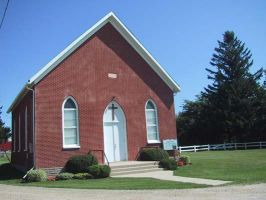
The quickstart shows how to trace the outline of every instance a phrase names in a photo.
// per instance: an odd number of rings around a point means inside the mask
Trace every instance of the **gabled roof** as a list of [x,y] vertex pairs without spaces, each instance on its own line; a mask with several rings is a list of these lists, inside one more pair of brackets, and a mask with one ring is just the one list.
[[123,37],[138,53],[149,65],[162,79],[171,89],[175,93],[180,91],[180,87],[160,65],[152,56],[134,36],[126,27],[115,15],[114,13],[110,12],[93,26],[84,33],[74,41],[55,57],[38,72],[32,77],[19,93],[9,108],[7,112],[11,112],[13,109],[20,101],[26,94],[28,91],[28,87],[30,88],[35,85],[40,81],[50,72],[62,62],[66,58],[82,44],[107,23],[111,23],[114,27]]

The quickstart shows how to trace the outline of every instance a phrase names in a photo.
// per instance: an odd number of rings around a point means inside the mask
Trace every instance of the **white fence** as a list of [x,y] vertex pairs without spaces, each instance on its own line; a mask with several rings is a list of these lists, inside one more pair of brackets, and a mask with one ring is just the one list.
[[247,149],[255,149],[260,148],[258,149],[266,148],[266,141],[262,142],[258,142],[240,143],[233,143],[215,144],[200,145],[188,146],[179,146],[178,148],[180,152],[194,152],[201,151],[220,150],[228,150]]

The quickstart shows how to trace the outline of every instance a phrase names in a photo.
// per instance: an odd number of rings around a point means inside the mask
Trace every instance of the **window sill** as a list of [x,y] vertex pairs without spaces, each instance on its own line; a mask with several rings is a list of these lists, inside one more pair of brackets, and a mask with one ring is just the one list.
[[162,142],[159,140],[148,140],[148,142],[146,143],[151,144],[158,144]]
[[63,146],[63,149],[80,149],[80,146],[78,145],[73,145],[69,146]]

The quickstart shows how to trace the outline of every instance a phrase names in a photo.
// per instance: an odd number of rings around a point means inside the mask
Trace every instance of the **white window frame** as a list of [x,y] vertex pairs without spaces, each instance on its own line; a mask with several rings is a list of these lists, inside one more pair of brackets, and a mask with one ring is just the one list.
[[13,145],[13,152],[16,152],[16,121],[14,117],[13,126],[14,130],[13,131],[13,140],[14,138]]
[[22,151],[21,150],[21,129],[20,131],[21,127],[21,123],[20,114],[19,112],[19,121],[18,134],[18,152]]
[[[147,141],[149,144],[160,143],[161,143],[160,138],[159,130],[158,115],[157,106],[155,102],[151,99],[149,99],[146,101],[145,108],[145,113],[146,125],[146,129]],[[150,102],[154,105],[155,110],[156,126],[157,132],[157,136],[158,140],[149,140],[148,135],[148,130],[147,115],[147,110],[150,110],[146,108],[149,101]]]
[[[80,148],[80,144],[79,127],[79,115],[78,111],[79,113],[78,105],[76,101],[72,96],[68,96],[68,98],[67,96],[63,102],[62,107],[62,134],[63,138],[62,136],[63,144],[63,149],[71,149]],[[71,99],[74,103],[76,107],[76,109],[68,109],[71,110],[76,110],[76,111],[77,126],[76,127],[72,127],[77,129],[77,144],[73,144],[69,145],[65,144],[65,137],[64,128],[65,130],[64,123],[64,110],[65,110],[64,106],[66,102],[69,99]],[[70,127],[68,127],[68,128],[72,128]]]
[[24,118],[25,124],[24,123],[25,128],[25,137],[24,138],[25,142],[24,147],[24,151],[27,151],[28,147],[28,112],[27,107],[26,105],[25,112],[25,117],[24,115],[25,119]]

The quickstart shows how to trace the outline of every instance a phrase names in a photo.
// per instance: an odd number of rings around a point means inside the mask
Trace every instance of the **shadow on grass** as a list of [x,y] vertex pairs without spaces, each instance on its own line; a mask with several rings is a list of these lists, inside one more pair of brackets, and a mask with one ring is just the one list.
[[11,166],[11,164],[9,163],[4,163],[6,164],[1,164],[0,167],[0,180],[6,180],[21,179],[21,177],[23,177],[24,173],[20,171]]

